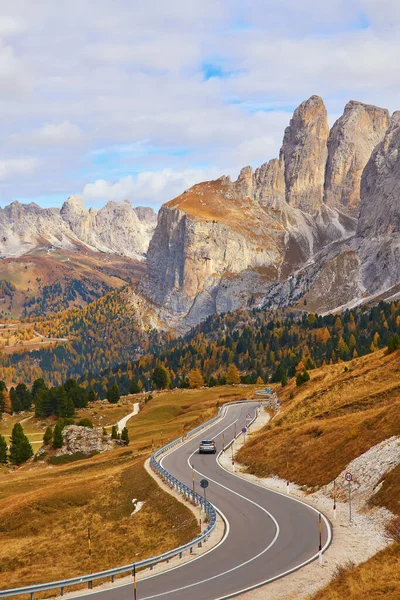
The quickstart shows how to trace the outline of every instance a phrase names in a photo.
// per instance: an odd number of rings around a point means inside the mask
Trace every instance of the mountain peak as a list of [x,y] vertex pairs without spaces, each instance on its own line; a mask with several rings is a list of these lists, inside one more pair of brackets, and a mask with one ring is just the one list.
[[281,153],[281,160],[283,160],[286,195],[286,202],[311,214],[322,205],[325,168],[327,156],[327,145],[329,130],[327,112],[323,100],[319,96],[313,95],[297,107],[289,124],[285,131]]

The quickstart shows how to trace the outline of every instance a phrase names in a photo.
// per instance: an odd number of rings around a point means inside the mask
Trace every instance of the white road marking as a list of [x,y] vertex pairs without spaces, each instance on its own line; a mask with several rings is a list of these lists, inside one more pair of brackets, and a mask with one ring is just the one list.
[[[216,481],[208,477],[208,480],[237,496],[252,504],[268,515],[274,523],[276,530],[275,536],[268,546],[259,553],[250,559],[230,569],[216,575],[179,588],[158,594],[146,597],[142,600],[149,600],[200,585],[226,575],[239,569],[251,563],[267,552],[276,542],[279,536],[280,530],[278,523],[271,513],[270,513],[263,507],[248,498]],[[197,451],[198,450],[194,450],[187,460],[190,469],[193,469],[198,474],[207,478],[207,476],[196,469],[191,465],[190,460]],[[224,429],[215,435],[214,437],[218,437],[227,429],[233,426],[239,419],[238,418]],[[218,454],[217,461],[218,465],[218,458],[222,451]]]
[[[264,553],[275,543],[279,533],[279,525],[273,516],[261,506],[249,499],[215,481],[210,479],[214,483],[240,497],[257,506],[269,515],[276,524],[277,530],[275,537],[271,544],[258,555],[238,566],[218,575],[187,586],[159,594],[147,597],[141,600],[149,600],[192,587],[209,581],[236,570],[255,560]],[[273,577],[225,596],[220,597],[215,600],[227,600],[231,598],[260,587],[283,577],[295,571],[312,562],[318,558],[319,552],[297,566]],[[207,552],[187,563],[182,564],[160,573],[149,576],[140,580],[145,581],[191,564],[217,549],[227,539],[230,529],[229,521],[218,507],[214,506],[223,519],[226,525],[226,531],[222,540],[215,546]],[[184,442],[181,446],[173,448],[161,459],[160,464],[168,456],[179,449],[179,450],[190,441],[192,441],[214,426],[214,423],[208,427]],[[321,552],[326,551],[330,544],[332,539],[332,531],[328,520],[322,512],[321,514],[328,532],[328,538]],[[260,488],[282,496],[287,498],[286,494],[271,489],[251,481],[246,481]],[[301,500],[290,496],[290,500],[297,502],[306,506],[318,514],[320,511]],[[220,468],[224,470],[228,473],[244,481],[239,475],[232,473],[222,466],[219,461],[222,451],[220,451],[217,457],[217,462]],[[214,438],[221,434],[239,420],[239,417],[218,434]],[[127,583],[113,588],[131,587],[133,583]],[[188,463],[191,469],[190,461],[196,450],[188,457]],[[103,592],[94,591],[84,595],[100,594]],[[222,421],[226,418],[229,406],[227,407],[224,415],[221,420]],[[194,470],[200,475],[205,476],[195,469]]]

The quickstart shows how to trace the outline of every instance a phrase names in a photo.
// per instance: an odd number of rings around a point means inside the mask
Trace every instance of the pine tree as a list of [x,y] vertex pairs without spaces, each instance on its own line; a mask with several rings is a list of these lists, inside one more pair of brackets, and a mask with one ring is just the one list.
[[8,451],[6,439],[1,435],[0,436],[0,464],[7,464],[8,460],[7,451]]
[[111,435],[111,439],[119,439],[119,437],[118,430],[116,425],[113,425],[112,428]]
[[18,395],[14,387],[10,387],[10,393],[11,409],[13,413],[17,413],[22,411],[23,410],[23,406],[19,396]]
[[21,465],[33,455],[32,447],[27,437],[24,433],[23,429],[20,423],[16,423],[13,428],[10,441],[10,462],[16,465]]
[[56,396],[57,408],[56,413],[59,417],[64,418],[69,418],[73,416],[75,412],[74,404],[73,403],[72,398],[68,396],[67,392],[63,385],[58,388],[52,388],[52,392],[54,389],[55,398]]
[[121,434],[121,440],[123,440],[127,446],[128,444],[129,446],[129,435],[127,427],[124,427]]
[[140,388],[137,381],[134,379],[133,379],[130,384],[129,391],[130,394],[136,394],[140,392]]
[[119,402],[120,396],[118,387],[116,383],[114,383],[107,391],[107,398],[110,403],[115,404]]
[[49,425],[46,429],[46,430],[43,437],[43,443],[46,445],[48,445],[51,441],[53,438],[53,431],[51,427]]
[[282,375],[281,380],[281,386],[284,387],[286,386],[288,382],[288,378],[286,373],[285,371]]
[[88,395],[88,402],[92,402],[96,401],[97,397],[97,395],[93,388],[91,387],[90,387],[87,393]]
[[56,448],[61,448],[63,444],[63,439],[62,432],[64,425],[63,419],[60,419],[56,424],[54,429],[53,438],[53,447]]
[[390,338],[388,344],[388,353],[392,353],[398,349],[400,348],[400,337],[397,333],[391,337]]
[[169,374],[166,368],[162,365],[157,365],[154,370],[152,376],[152,380],[159,389],[165,389],[169,387],[170,383],[170,379]]

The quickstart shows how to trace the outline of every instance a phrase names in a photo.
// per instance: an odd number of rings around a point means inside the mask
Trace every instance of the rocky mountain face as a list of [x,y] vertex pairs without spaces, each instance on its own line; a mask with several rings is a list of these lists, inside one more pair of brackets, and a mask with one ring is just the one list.
[[328,153],[327,146],[329,131],[327,112],[324,104],[321,98],[313,95],[309,100],[305,101],[296,109],[288,127],[285,131],[281,153],[281,159],[283,163],[286,194],[285,198],[287,203],[306,212],[311,213],[319,209],[323,200],[325,167]]
[[364,169],[361,179],[361,193],[360,214],[355,235],[344,241],[339,241],[323,249],[312,264],[302,269],[292,278],[284,282],[277,282],[268,290],[264,303],[271,306],[282,306],[293,303],[306,301],[308,309],[323,312],[328,312],[339,307],[350,307],[373,298],[396,298],[400,296],[400,112],[394,112],[383,141],[378,143]]
[[388,110],[354,101],[350,101],[345,107],[343,115],[336,122],[329,133],[328,148],[328,157],[326,165],[324,200],[327,205],[340,208],[352,214],[357,214],[359,210],[361,175],[375,147],[382,141],[390,121]]
[[321,98],[313,96],[297,108],[285,132],[279,159],[273,159],[253,171],[251,167],[244,167],[235,182],[224,176],[217,181],[198,184],[161,208],[155,232],[149,247],[147,274],[141,286],[142,293],[155,304],[164,315],[181,323],[183,328],[198,322],[213,313],[269,303],[280,305],[307,300],[316,308],[329,310],[344,303],[342,299],[359,297],[361,287],[358,283],[360,266],[365,260],[355,246],[360,200],[361,174],[375,147],[379,148],[389,123],[389,115],[386,110],[356,102],[348,102],[342,115],[329,132],[326,110]]
[[156,223],[156,214],[150,209],[141,207],[134,209],[129,202],[108,202],[101,210],[86,209],[81,198],[77,196],[70,196],[60,210],[56,209],[44,209],[33,203],[27,205],[15,202],[0,210],[0,256],[5,257],[19,257],[39,247],[49,246],[70,251],[86,248],[97,251],[143,260]]

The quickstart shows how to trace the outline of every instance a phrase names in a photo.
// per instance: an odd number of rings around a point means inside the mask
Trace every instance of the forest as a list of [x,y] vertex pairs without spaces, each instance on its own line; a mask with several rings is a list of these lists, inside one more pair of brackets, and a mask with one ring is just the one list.
[[[60,385],[69,378],[75,378],[87,390],[92,390],[100,398],[105,398],[110,388],[115,384],[120,394],[134,393],[154,387],[190,387],[222,385],[226,383],[285,382],[290,378],[324,364],[347,361],[390,345],[400,334],[400,301],[372,306],[362,306],[339,314],[322,316],[291,309],[263,309],[243,310],[212,316],[182,337],[174,338],[169,334],[143,328],[126,291],[122,289],[112,292],[81,309],[71,309],[34,325],[45,335],[67,336],[69,343],[30,352],[21,352],[8,356],[0,353],[0,378],[6,381],[31,383],[40,377],[50,385]],[[163,370],[163,375],[157,378],[157,371]]]

